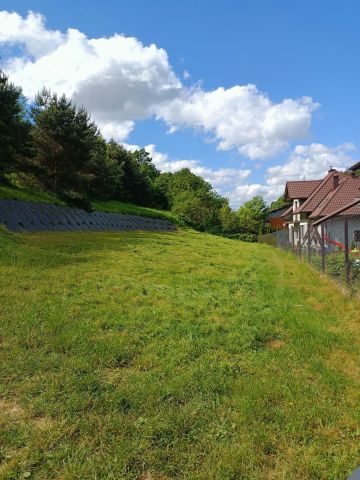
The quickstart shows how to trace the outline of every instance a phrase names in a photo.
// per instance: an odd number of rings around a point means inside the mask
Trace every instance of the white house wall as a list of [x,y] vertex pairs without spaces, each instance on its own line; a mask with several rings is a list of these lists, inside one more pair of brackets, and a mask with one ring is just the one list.
[[[306,221],[302,221],[304,222],[300,222],[300,228],[301,238],[303,239],[308,229],[308,222]],[[289,242],[292,243],[292,238],[293,236],[292,231],[294,228],[294,223],[290,223],[288,224],[289,234]],[[298,226],[297,226],[294,231],[294,240],[295,246],[298,242],[299,238]]]
[[[325,223],[325,227],[327,235],[333,240],[344,244],[344,216],[339,216],[329,220]],[[360,216],[354,217],[348,217],[349,246],[351,246],[351,243],[354,239],[354,230],[360,230]]]

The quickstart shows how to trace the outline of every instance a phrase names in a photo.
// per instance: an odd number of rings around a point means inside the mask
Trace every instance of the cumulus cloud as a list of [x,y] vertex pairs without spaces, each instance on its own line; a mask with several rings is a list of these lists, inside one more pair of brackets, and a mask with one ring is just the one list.
[[104,121],[101,125],[101,131],[104,137],[108,139],[115,139],[120,140],[126,139],[134,128],[135,122],[133,121],[126,121],[119,123],[112,122],[108,122]]
[[338,146],[332,147],[317,143],[313,143],[308,145],[297,145],[289,157],[288,161],[284,164],[271,167],[267,170],[267,181],[269,185],[284,185],[286,180],[309,179],[315,179],[322,178],[331,167],[341,170],[350,166],[355,160],[348,154],[355,150],[354,144],[348,143],[342,144]]
[[286,181],[291,180],[301,180],[320,179],[325,176],[330,167],[340,170],[344,170],[356,161],[350,154],[356,149],[352,143],[347,143],[332,147],[317,143],[305,145],[297,145],[290,154],[288,160],[283,164],[267,168],[265,184],[241,184],[226,194],[235,207],[256,195],[260,195],[264,197],[266,201],[270,202],[276,199],[284,192]]
[[[151,144],[144,146],[144,149],[149,153],[152,158],[153,162],[158,169],[162,172],[169,172],[173,173],[182,169],[183,168],[188,168],[192,170],[199,166],[200,162],[198,160],[190,159],[170,159],[168,154],[157,151],[156,146],[157,145]],[[137,146],[130,146],[134,149],[140,148]]]
[[288,147],[290,141],[300,138],[306,138],[310,130],[312,113],[317,106],[308,96],[297,100],[286,99],[279,103],[274,103],[253,85],[245,86],[237,86],[227,89],[220,87],[215,90],[207,92],[199,88],[188,90],[182,90],[181,94],[171,101],[161,106],[159,116],[171,125],[171,131],[175,131],[179,127],[191,127],[212,135],[213,139],[217,141],[219,150],[229,150],[236,147],[240,153],[252,159],[257,159],[270,157]]
[[36,58],[51,52],[65,41],[65,37],[60,31],[50,31],[46,29],[44,17],[37,13],[29,12],[26,18],[21,17],[20,15],[14,12],[0,11],[0,43],[20,44],[28,54]]
[[206,167],[198,166],[191,169],[196,175],[202,176],[206,180],[212,184],[214,188],[218,189],[220,193],[225,194],[226,190],[224,190],[230,186],[234,187],[241,183],[250,176],[252,170],[246,169],[224,168],[215,169],[211,169]]
[[[138,39],[118,34],[104,38],[89,38],[77,29],[69,29],[65,32],[47,29],[43,15],[31,12],[25,17],[13,12],[0,11],[0,46],[5,48],[5,68],[14,82],[22,86],[25,94],[31,99],[44,85],[57,93],[64,93],[76,103],[85,105],[101,129],[106,139],[112,137],[119,141],[126,141],[138,120],[156,118],[166,123],[171,134],[180,129],[191,129],[200,133],[208,141],[215,141],[219,150],[235,149],[242,155],[253,160],[268,158],[286,150],[294,142],[309,137],[313,112],[319,105],[309,97],[294,99],[289,98],[274,102],[254,85],[236,85],[227,89],[222,87],[207,91],[198,84],[185,87],[171,65],[166,51],[153,44],[144,46]],[[313,143],[308,145],[297,145],[292,151],[284,164],[270,167],[266,173],[264,183],[251,184],[249,180],[251,173],[247,168],[208,168],[196,159],[172,159],[165,153],[158,152],[154,144],[146,146],[159,170],[173,172],[185,167],[208,180],[222,194],[228,196],[233,206],[237,206],[255,195],[263,195],[268,202],[276,198],[282,193],[286,179],[321,178],[331,166],[342,169],[355,161],[351,158],[352,144],[345,144],[334,147]],[[185,69],[179,76],[188,81],[190,76]],[[12,51],[18,54],[9,55]]]
[[[70,29],[65,33],[47,29],[44,17],[31,12],[25,17],[4,11],[0,15],[0,45],[24,46],[22,56],[8,58],[5,66],[13,81],[22,86],[25,94],[31,98],[44,85],[56,92],[66,94],[78,104],[84,104],[107,136],[111,136],[123,142],[129,135],[137,120],[154,117],[166,122],[173,133],[180,128],[194,129],[216,142],[220,150],[237,149],[241,154],[253,159],[267,158],[287,148],[290,142],[307,137],[311,124],[312,113],[317,105],[311,98],[285,99],[277,103],[261,92],[253,85],[236,86],[226,89],[221,87],[208,92],[199,86],[185,87],[171,66],[166,51],[153,44],[145,46],[138,39],[117,34],[107,38],[89,38],[78,30]],[[183,78],[190,78],[185,70]]]
[[[224,195],[228,190],[230,188],[234,188],[245,181],[251,174],[250,169],[220,168],[214,169],[203,166],[199,160],[191,159],[171,159],[168,154],[157,151],[156,146],[157,145],[152,144],[142,147],[151,155],[154,165],[162,172],[171,172],[173,173],[182,169],[183,168],[188,168],[195,174],[201,176],[213,186],[219,193]],[[124,144],[125,147],[132,151],[142,148],[137,145]]]
[[[12,80],[22,86],[25,94],[31,98],[44,86],[59,93],[64,93],[77,103],[85,105],[106,135],[110,135],[120,140],[126,138],[134,126],[134,121],[151,116],[162,103],[170,100],[177,95],[182,86],[169,63],[166,51],[153,45],[145,46],[135,38],[116,35],[109,38],[90,39],[76,29],[70,29],[64,34],[45,30],[42,16],[30,13],[26,19],[21,19],[20,15],[2,12],[1,22],[5,24],[9,16],[18,27],[0,36],[0,43],[26,43],[29,54],[36,50],[37,54],[35,58],[30,55],[9,59],[6,64],[6,69],[11,76]],[[40,52],[38,45],[44,43],[44,31],[49,39],[47,51]]]
[[226,195],[229,199],[230,203],[234,209],[236,208],[246,201],[251,199],[255,196],[261,196],[269,203],[277,198],[282,194],[284,190],[284,186],[280,185],[273,185],[254,183],[256,184],[249,184],[239,185],[232,190],[227,192]]

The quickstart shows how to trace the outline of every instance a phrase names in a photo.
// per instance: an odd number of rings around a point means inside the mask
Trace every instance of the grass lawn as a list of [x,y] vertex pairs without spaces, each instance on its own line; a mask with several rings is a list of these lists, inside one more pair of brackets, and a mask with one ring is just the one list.
[[360,463],[359,358],[359,302],[342,294],[329,279],[323,278],[293,257],[265,245],[248,244],[181,229],[175,233],[60,233],[13,235],[0,233],[0,479],[67,480],[71,479],[204,480],[345,480]]

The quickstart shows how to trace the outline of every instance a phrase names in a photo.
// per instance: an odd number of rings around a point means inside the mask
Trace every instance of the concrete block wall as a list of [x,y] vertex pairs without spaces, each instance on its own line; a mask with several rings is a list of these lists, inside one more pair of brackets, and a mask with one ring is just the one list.
[[67,231],[116,231],[137,230],[160,231],[171,231],[175,229],[174,225],[169,221],[165,219],[156,219],[140,216],[101,212],[87,212],[81,209],[65,207],[42,203],[28,202],[13,200],[0,200],[0,224],[4,225],[9,231],[18,232]]

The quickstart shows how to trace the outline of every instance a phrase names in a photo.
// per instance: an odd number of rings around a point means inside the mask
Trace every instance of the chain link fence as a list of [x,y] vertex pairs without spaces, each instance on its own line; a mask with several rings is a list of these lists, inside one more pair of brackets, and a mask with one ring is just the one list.
[[354,291],[360,291],[360,230],[356,230],[356,225],[354,226],[346,219],[341,219],[334,229],[334,221],[325,222],[316,227],[304,224],[295,225],[289,228],[280,230],[263,235],[259,235],[258,239],[259,243],[264,243],[283,250],[291,252],[301,260],[306,261],[319,271],[332,277],[342,285],[347,286]]

